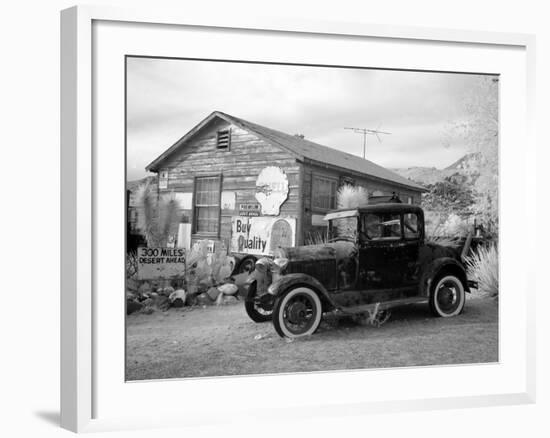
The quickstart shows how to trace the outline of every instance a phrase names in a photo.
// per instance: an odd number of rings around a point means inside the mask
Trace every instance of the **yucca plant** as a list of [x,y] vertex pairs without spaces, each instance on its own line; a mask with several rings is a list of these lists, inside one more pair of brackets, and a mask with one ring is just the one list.
[[144,234],[148,247],[159,247],[166,246],[170,235],[176,232],[178,221],[178,207],[177,202],[173,194],[165,195],[159,199],[155,193],[151,190],[150,183],[147,182],[136,189],[136,198],[139,211],[137,222],[137,228]]
[[368,191],[364,187],[358,186],[354,186],[347,184],[339,188],[337,194],[337,206],[342,209],[347,208],[354,208],[366,206],[368,203]]
[[498,249],[497,251],[496,245],[493,244],[487,247],[480,246],[471,256],[466,259],[466,264],[468,268],[468,272],[472,278],[478,282],[478,290],[483,296],[487,296],[498,299],[499,289]]

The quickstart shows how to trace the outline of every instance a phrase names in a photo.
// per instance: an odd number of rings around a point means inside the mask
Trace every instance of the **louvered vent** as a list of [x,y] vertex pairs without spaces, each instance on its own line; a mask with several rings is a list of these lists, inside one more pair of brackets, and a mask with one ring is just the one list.
[[217,148],[220,149],[229,149],[231,140],[231,134],[230,130],[224,130],[222,131],[218,131],[217,134]]

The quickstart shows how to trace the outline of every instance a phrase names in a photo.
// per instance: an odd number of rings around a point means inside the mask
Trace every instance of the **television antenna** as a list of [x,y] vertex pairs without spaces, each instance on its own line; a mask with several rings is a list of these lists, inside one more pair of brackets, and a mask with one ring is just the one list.
[[363,135],[363,159],[366,159],[366,151],[367,139],[367,135],[375,135],[380,142],[382,142],[381,137],[380,139],[380,134],[390,135],[392,133],[379,130],[380,126],[376,129],[372,129],[352,127],[345,127],[346,130],[351,130],[355,132]]

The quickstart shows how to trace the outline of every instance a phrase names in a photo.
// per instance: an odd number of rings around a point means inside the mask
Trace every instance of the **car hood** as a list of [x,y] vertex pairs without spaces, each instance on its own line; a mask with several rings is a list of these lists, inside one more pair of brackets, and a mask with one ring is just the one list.
[[350,257],[355,253],[356,249],[354,242],[344,241],[337,241],[329,243],[303,246],[283,248],[281,255],[289,260],[290,263],[295,262],[305,262],[309,261],[314,262],[318,262],[324,260],[338,260]]

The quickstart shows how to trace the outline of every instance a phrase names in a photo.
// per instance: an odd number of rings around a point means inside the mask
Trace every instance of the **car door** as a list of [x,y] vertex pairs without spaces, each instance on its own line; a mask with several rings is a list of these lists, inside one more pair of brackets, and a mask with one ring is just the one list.
[[403,286],[416,290],[419,281],[420,273],[419,253],[423,240],[423,218],[417,212],[408,212],[403,214],[403,242],[401,256],[403,259]]
[[402,217],[400,213],[377,213],[365,213],[361,219],[358,286],[363,290],[372,291],[401,288],[406,285],[405,276],[407,262],[403,254],[404,247],[408,243],[403,239],[402,230]]

